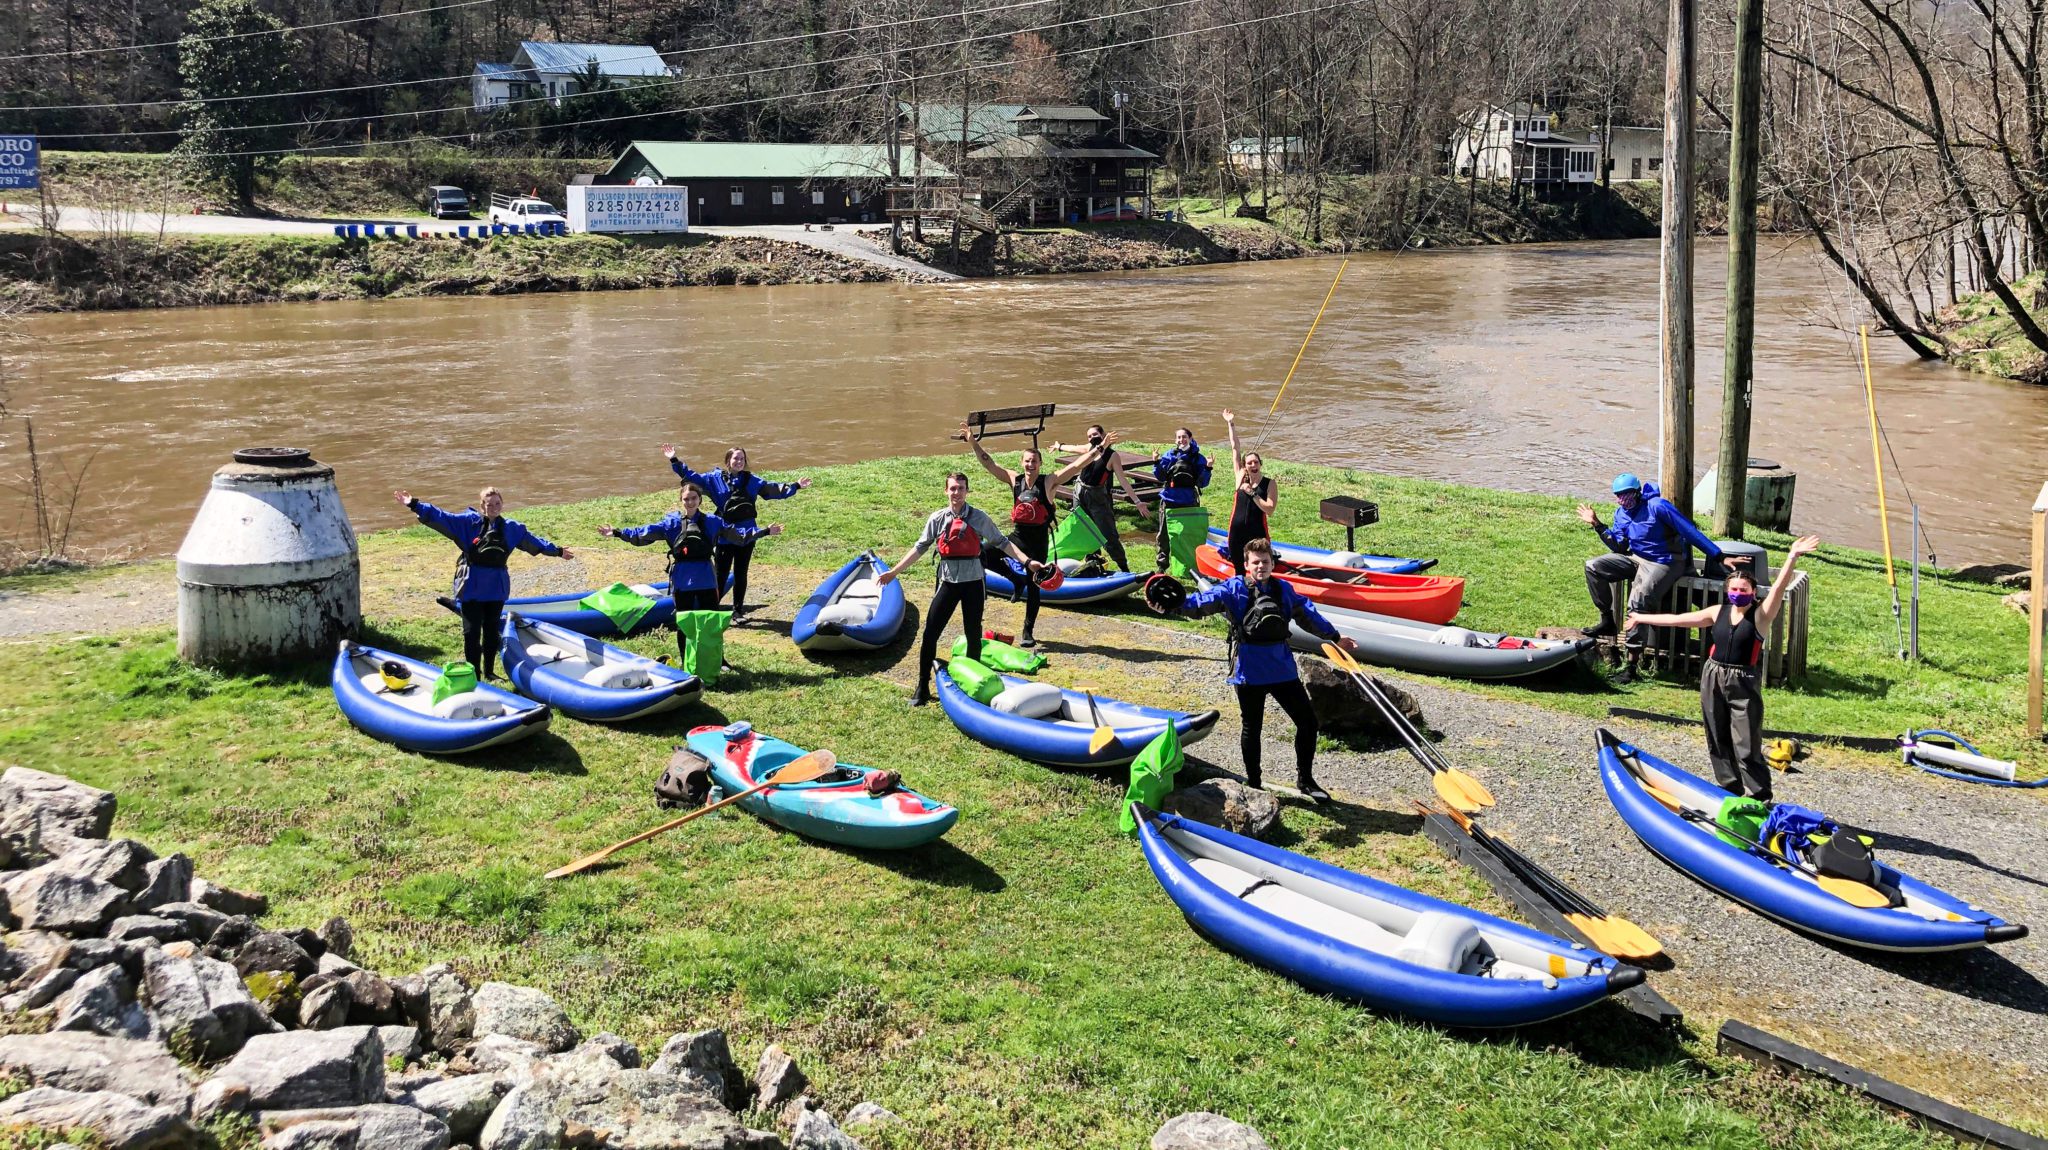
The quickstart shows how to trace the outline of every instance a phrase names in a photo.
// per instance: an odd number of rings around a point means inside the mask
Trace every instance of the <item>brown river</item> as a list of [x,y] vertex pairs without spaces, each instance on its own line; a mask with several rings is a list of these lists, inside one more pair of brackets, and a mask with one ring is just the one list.
[[[385,493],[396,485],[460,507],[484,481],[501,485],[514,506],[658,489],[670,481],[656,445],[672,438],[691,462],[709,465],[726,444],[749,445],[757,468],[774,473],[883,455],[953,451],[946,437],[966,410],[1055,401],[1063,439],[1097,419],[1135,439],[1165,440],[1182,421],[1220,449],[1222,407],[1234,406],[1252,435],[1338,265],[1318,260],[942,285],[843,285],[309,304],[47,316],[28,321],[29,361],[13,381],[11,407],[33,417],[42,447],[75,465],[96,445],[76,542],[133,555],[175,550],[215,467],[238,445],[301,444],[335,467],[359,529],[408,519]],[[1267,436],[1267,451],[1284,458],[1533,491],[1602,495],[1615,471],[1657,472],[1657,244],[1631,241],[1356,255]],[[1871,547],[1879,537],[1862,381],[1854,356],[1855,303],[1804,243],[1768,243],[1759,278],[1755,453],[1798,473],[1794,526]],[[2029,508],[2048,468],[2048,391],[1915,362],[1895,341],[1872,337],[1880,415],[1942,563],[2020,558]],[[1703,238],[1699,247],[1700,467],[1712,464],[1719,398],[1723,241]],[[1890,488],[1898,552],[1906,554],[1904,485]],[[18,469],[21,444],[7,442],[8,470]]]

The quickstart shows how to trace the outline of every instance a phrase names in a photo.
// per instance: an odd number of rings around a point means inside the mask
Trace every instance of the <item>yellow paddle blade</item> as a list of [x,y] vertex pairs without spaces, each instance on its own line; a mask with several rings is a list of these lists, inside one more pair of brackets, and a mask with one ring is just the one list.
[[1627,919],[1611,915],[1600,921],[1619,945],[1625,948],[1624,952],[1609,951],[1619,957],[1650,959],[1662,954],[1663,950],[1660,942],[1641,928]]
[[1677,797],[1645,781],[1639,780],[1644,791],[1651,797],[1667,808],[1675,812],[1683,810],[1683,804]]
[[[1609,935],[1601,921],[1579,913],[1567,913],[1563,917],[1590,940],[1596,948],[1605,953],[1623,958],[1616,940]],[[1553,956],[1553,977],[1564,977],[1554,967],[1561,961]]]
[[1864,883],[1825,875],[1813,875],[1822,889],[1846,902],[1861,908],[1874,909],[1891,907],[1890,899],[1880,891]]
[[1089,751],[1091,755],[1098,754],[1116,740],[1116,733],[1114,729],[1108,726],[1098,726],[1094,731],[1089,742]]
[[1432,776],[1432,785],[1441,799],[1455,810],[1469,814],[1478,812],[1482,805],[1471,800],[1447,773],[1437,773]]
[[1446,778],[1464,794],[1470,802],[1479,806],[1492,806],[1496,804],[1496,800],[1490,791],[1475,778],[1456,768],[1452,768],[1442,772],[1438,777]]

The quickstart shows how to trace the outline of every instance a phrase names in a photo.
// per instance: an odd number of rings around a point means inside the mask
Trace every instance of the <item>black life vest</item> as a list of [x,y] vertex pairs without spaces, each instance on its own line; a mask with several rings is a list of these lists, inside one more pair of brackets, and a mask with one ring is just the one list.
[[463,550],[463,560],[470,568],[486,568],[503,569],[507,567],[510,551],[505,520],[500,517],[485,520],[477,535],[466,543]]
[[1289,635],[1289,619],[1284,600],[1275,580],[1270,578],[1263,583],[1249,585],[1250,600],[1239,628],[1246,643],[1277,644],[1286,642]]
[[966,517],[949,511],[947,519],[939,531],[937,543],[938,554],[943,558],[954,559],[979,558],[983,550],[983,542],[980,535],[967,521]]
[[1727,666],[1754,668],[1760,666],[1763,644],[1755,624],[1756,603],[1752,605],[1740,621],[1732,621],[1732,607],[1724,601],[1711,630],[1709,657],[1714,662]]
[[668,548],[671,567],[684,563],[705,562],[712,558],[712,541],[702,522],[701,515],[684,519],[680,529]]
[[[1107,491],[1110,487],[1113,474],[1110,454],[1104,454],[1095,461],[1084,466],[1079,477],[1082,486]],[[1095,449],[1092,442],[1091,450]]]
[[1013,479],[1013,506],[1010,514],[1011,522],[1020,526],[1047,527],[1052,521],[1051,501],[1046,489],[1046,477],[1042,474],[1033,482],[1029,482],[1020,474]]
[[1195,453],[1191,451],[1176,455],[1165,474],[1165,486],[1177,489],[1193,489],[1199,485],[1200,471],[1195,459]]
[[720,510],[721,517],[729,523],[750,523],[757,519],[756,500],[753,491],[754,478],[748,470],[727,476],[727,500]]

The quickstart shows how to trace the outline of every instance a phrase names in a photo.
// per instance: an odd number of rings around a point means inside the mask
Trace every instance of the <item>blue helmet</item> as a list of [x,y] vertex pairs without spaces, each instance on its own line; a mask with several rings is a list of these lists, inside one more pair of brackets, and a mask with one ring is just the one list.
[[1619,494],[1630,491],[1640,491],[1643,485],[1641,479],[1632,473],[1624,473],[1619,475],[1614,479],[1611,489],[1612,493]]

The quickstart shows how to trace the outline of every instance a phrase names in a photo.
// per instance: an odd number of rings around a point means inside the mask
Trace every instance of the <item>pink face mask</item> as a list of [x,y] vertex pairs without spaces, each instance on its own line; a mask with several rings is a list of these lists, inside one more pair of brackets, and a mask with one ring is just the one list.
[[1754,590],[1729,590],[1726,596],[1728,604],[1738,608],[1746,608],[1752,605],[1755,601],[1756,596]]

